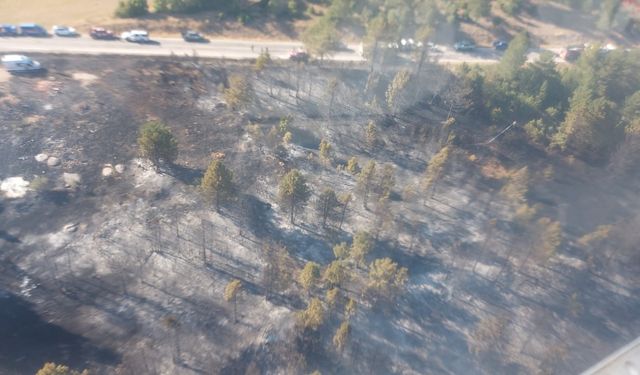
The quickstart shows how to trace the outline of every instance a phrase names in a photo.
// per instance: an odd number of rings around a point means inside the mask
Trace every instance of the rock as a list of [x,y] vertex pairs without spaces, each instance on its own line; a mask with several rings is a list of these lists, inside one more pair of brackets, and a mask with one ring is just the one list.
[[113,173],[113,168],[111,165],[107,165],[103,167],[102,172],[102,176],[104,177],[108,177],[112,175]]
[[47,165],[51,167],[54,167],[60,165],[60,159],[52,156],[47,159]]
[[64,231],[69,233],[77,231],[78,225],[77,223],[68,223],[70,224],[66,224],[63,228]]
[[62,179],[65,186],[65,188],[69,188],[74,189],[78,186],[81,180],[81,178],[79,174],[75,173],[63,173]]
[[35,160],[38,162],[46,162],[49,157],[48,155],[44,153],[40,153],[35,156]]
[[115,171],[120,174],[124,173],[125,169],[125,166],[122,164],[117,164],[115,167]]

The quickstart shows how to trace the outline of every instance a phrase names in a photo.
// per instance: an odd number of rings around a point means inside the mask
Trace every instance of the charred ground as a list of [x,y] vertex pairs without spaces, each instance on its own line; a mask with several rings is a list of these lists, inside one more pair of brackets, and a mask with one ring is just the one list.
[[[372,79],[368,66],[272,64],[258,72],[251,64],[188,58],[147,59],[40,56],[49,71],[42,77],[0,77],[0,181],[15,185],[12,197],[5,191],[0,206],[1,303],[11,308],[1,324],[0,373],[32,374],[47,360],[104,373],[307,373],[317,369],[325,373],[576,373],[640,333],[637,240],[637,190],[630,179],[616,180],[604,169],[521,142],[518,127],[493,144],[482,144],[498,131],[464,114],[464,91],[450,71],[429,63],[391,109],[381,109],[389,85],[399,67],[388,66]],[[309,297],[326,298],[324,285],[305,293],[294,280],[307,260],[326,266],[333,260],[332,245],[350,239],[358,229],[376,232],[377,241],[366,262],[387,256],[409,270],[406,290],[391,302],[375,303],[364,289],[366,268],[351,266],[351,280],[341,287],[338,307],[329,309],[321,329],[300,335],[295,312],[305,308]],[[525,195],[538,216],[561,224],[562,238],[554,253],[541,257],[532,250],[537,236],[528,236],[512,203],[500,191],[524,164],[532,177]],[[159,119],[169,126],[179,141],[179,156],[174,166],[157,168],[136,156],[139,124],[151,119]],[[373,197],[365,209],[354,176],[339,166],[355,155],[361,168],[370,160],[393,167],[395,179],[388,204],[380,209]],[[214,153],[222,153],[241,193],[218,213],[201,196],[197,185]],[[276,200],[279,177],[295,167],[306,176],[315,197],[292,226]],[[323,227],[313,212],[314,201],[324,187],[355,194],[344,224]],[[250,77],[254,95],[245,109],[235,112],[225,105],[223,92],[232,74]],[[445,144],[453,150],[443,174],[431,192],[420,190],[425,169]],[[344,302],[348,296],[358,303],[347,347],[339,352],[332,345],[333,334],[344,317]],[[278,288],[265,276],[273,262],[269,248],[284,246],[282,273],[293,277]],[[235,277],[245,285],[238,301],[240,322],[233,324],[231,305],[223,300],[224,285]],[[602,224],[616,224],[610,237],[596,247],[582,237]],[[288,115],[292,140],[286,144],[270,130]],[[28,327],[43,326],[51,346],[40,348]],[[321,161],[318,146],[324,138],[333,148],[332,160]],[[377,126],[376,142],[367,142],[365,134],[370,120]],[[453,115],[456,124],[442,125]]]

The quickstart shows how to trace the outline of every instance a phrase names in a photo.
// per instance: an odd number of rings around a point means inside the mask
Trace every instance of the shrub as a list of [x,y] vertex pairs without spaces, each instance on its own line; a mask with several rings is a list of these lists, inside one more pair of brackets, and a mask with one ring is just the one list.
[[176,160],[178,153],[178,144],[170,129],[163,123],[156,121],[151,121],[142,125],[138,141],[141,156],[150,159],[154,164],[158,164],[161,160],[168,163],[172,163]]
[[148,14],[148,7],[147,0],[121,0],[118,4],[115,13],[116,17],[123,18],[131,18],[143,16]]

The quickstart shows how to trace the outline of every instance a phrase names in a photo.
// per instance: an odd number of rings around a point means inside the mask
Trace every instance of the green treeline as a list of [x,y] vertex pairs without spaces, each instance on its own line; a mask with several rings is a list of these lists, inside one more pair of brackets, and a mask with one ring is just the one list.
[[560,67],[556,65],[551,54],[543,54],[537,62],[525,63],[527,39],[523,34],[514,39],[500,63],[492,67],[462,66],[458,73],[463,85],[465,98],[470,104],[469,108],[475,115],[499,127],[516,121],[522,125],[530,141],[549,148],[562,150],[588,161],[601,162],[609,160],[613,152],[617,151],[629,137],[634,136],[639,129],[640,97],[640,52],[620,50],[606,51],[596,46],[587,48],[575,65]]

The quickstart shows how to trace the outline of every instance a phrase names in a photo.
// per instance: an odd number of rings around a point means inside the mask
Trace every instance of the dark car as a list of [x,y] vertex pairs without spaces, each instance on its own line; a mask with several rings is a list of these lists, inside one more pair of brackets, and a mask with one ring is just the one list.
[[0,25],[0,36],[17,36],[18,34],[18,30],[16,26],[12,25],[4,24],[5,25]]
[[195,31],[187,31],[182,33],[182,36],[184,40],[188,42],[201,43],[205,43],[209,42],[209,40],[199,33]]
[[463,40],[463,41],[456,42],[454,45],[455,50],[458,51],[464,52],[473,51],[476,47],[475,43],[472,42],[467,40]]
[[105,29],[100,27],[95,27],[91,28],[90,33],[91,38],[99,40],[112,40],[117,39],[117,38],[114,33],[110,30]]
[[508,42],[501,40],[497,40],[492,43],[492,44],[495,49],[499,51],[503,51],[507,49],[508,47]]
[[22,36],[41,37],[45,37],[49,35],[45,28],[37,24],[31,23],[27,23],[19,25],[19,35]]
[[584,46],[582,45],[576,45],[574,46],[569,46],[562,51],[561,55],[564,60],[569,62],[576,61],[580,56],[584,50]]
[[307,63],[309,60],[309,55],[306,51],[298,49],[291,51],[289,55],[289,60],[297,62],[302,62]]

